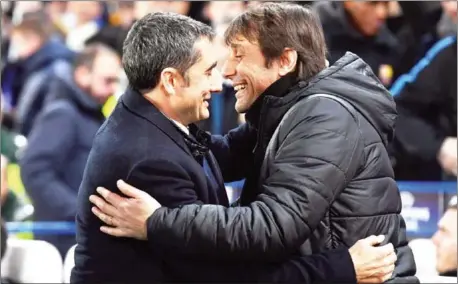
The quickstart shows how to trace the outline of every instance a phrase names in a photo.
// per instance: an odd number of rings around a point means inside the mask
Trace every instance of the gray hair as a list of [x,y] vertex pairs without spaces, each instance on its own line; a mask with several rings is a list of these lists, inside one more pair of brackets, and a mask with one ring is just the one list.
[[197,62],[201,54],[194,49],[194,45],[197,40],[203,37],[209,38],[211,41],[214,37],[214,33],[210,27],[202,23],[185,16],[173,13],[150,13],[139,20],[133,25],[124,41],[122,63],[131,87],[136,90],[142,92],[155,88],[159,80],[162,70],[169,67],[177,69],[180,73],[186,77],[186,72],[191,66]]

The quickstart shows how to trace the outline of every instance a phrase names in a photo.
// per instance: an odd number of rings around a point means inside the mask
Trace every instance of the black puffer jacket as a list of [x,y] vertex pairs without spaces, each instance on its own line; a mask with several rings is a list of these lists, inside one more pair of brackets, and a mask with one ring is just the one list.
[[[283,78],[273,84],[261,97],[247,115],[247,119],[254,118],[253,125],[258,131],[257,145],[254,151],[254,169],[261,168],[260,173],[248,178],[242,199],[243,207],[232,208],[210,205],[188,205],[178,209],[159,208],[148,220],[149,240],[154,244],[218,259],[233,259],[242,258],[246,260],[271,261],[289,257],[297,253],[306,254],[338,247],[342,245],[349,247],[359,239],[372,235],[385,234],[387,242],[394,243],[398,256],[394,278],[400,278],[403,283],[419,281],[414,276],[416,269],[412,253],[407,245],[405,223],[400,214],[401,200],[386,149],[386,145],[393,135],[394,122],[396,115],[395,105],[389,93],[381,84],[365,62],[355,55],[349,53],[308,82],[299,82],[291,88],[281,89],[288,77]],[[297,103],[301,106],[281,122],[278,133],[265,153],[269,142],[283,115]],[[339,97],[350,104],[350,110],[333,99],[323,97],[305,98],[314,94],[327,94]],[[239,141],[236,131],[226,137],[230,151],[239,147],[232,146]],[[238,171],[232,167],[222,167],[225,178],[229,174],[227,169]],[[221,153],[213,147],[213,151],[221,163]],[[232,171],[231,178],[238,178]]]

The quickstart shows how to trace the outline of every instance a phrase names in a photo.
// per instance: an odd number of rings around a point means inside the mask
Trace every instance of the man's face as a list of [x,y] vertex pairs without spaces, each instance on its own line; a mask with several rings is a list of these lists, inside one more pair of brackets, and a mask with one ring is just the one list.
[[119,77],[121,73],[121,60],[115,53],[102,51],[96,56],[91,71],[84,67],[79,67],[85,69],[77,79],[77,83],[97,101],[101,104],[105,103],[109,97],[115,93],[119,85]]
[[228,59],[223,67],[223,73],[224,77],[231,80],[236,91],[236,101],[235,108],[237,112],[242,113],[247,112],[260,95],[273,83],[280,78],[279,71],[279,66],[275,59],[267,69],[266,64],[266,60],[261,51],[260,46],[256,43],[252,43],[242,36],[237,36],[232,42],[230,46],[231,50]]
[[344,4],[346,11],[351,15],[358,30],[366,36],[372,36],[376,35],[382,26],[385,22],[388,15],[388,2],[378,1],[345,1]]
[[170,103],[174,110],[181,119],[181,122],[187,124],[192,123],[209,118],[210,114],[208,109],[212,92],[220,92],[222,89],[222,78],[220,72],[216,69],[217,55],[213,53],[214,48],[212,42],[207,39],[200,39],[195,43],[194,47],[201,55],[199,60],[187,70],[186,75],[181,78],[176,91],[176,95],[171,96]]
[[432,240],[436,247],[436,268],[439,273],[444,273],[457,270],[457,209],[448,209],[440,221],[438,225],[438,230],[433,236]]
[[27,58],[37,51],[37,49],[41,46],[41,42],[38,36],[33,33],[29,32],[29,33],[16,30],[12,32],[10,39],[10,44],[8,58],[12,61],[19,60]]

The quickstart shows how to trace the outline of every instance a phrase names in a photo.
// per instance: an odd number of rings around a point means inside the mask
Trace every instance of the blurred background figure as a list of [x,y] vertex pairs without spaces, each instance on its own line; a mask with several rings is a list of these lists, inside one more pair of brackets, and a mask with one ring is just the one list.
[[329,52],[329,60],[331,65],[348,51],[355,53],[368,63],[375,75],[379,77],[386,87],[392,83],[393,67],[399,56],[399,43],[396,37],[386,26],[386,21],[389,15],[389,2],[385,1],[346,1],[340,2],[316,1],[314,5],[322,23]]
[[86,40],[95,34],[106,24],[108,20],[107,7],[105,2],[93,1],[68,1],[65,14],[63,16],[62,21],[66,34],[66,43],[71,50],[79,51],[83,48]]
[[69,65],[73,58],[73,54],[59,39],[54,37],[54,29],[48,16],[42,11],[38,11],[24,14],[20,23],[12,27],[9,42],[7,62],[2,72],[2,80],[1,85],[5,103],[4,111],[11,112],[15,120],[14,127],[17,132],[27,136],[35,121],[36,116],[40,112],[46,98],[49,78],[51,78],[55,68],[61,65]]
[[[36,125],[32,131],[28,140],[28,144],[20,163],[22,180],[35,208],[34,221],[61,221],[74,222],[76,212],[76,200],[78,189],[95,134],[104,121],[105,117],[102,112],[102,106],[111,95],[116,91],[121,69],[120,55],[110,48],[99,44],[86,46],[77,56],[73,68],[59,70],[55,79],[50,83],[49,94],[50,100],[37,120]],[[55,245],[63,256],[75,242],[74,236],[54,235],[56,236],[38,236],[38,238],[48,241]]]
[[438,225],[438,230],[431,239],[436,247],[436,268],[440,276],[450,276],[457,277],[457,271],[458,267],[457,262],[457,240],[458,236],[457,231],[457,198],[455,195],[451,200],[445,213],[442,217]]
[[[395,170],[397,179],[408,180],[423,180],[434,181],[450,179],[456,180],[457,172],[457,78],[457,45],[456,33],[452,35],[445,37],[437,41],[408,73],[400,76],[391,90],[396,102],[399,115],[396,124],[396,136],[393,144],[395,161]],[[445,14],[456,26],[457,18],[457,1],[448,1],[443,4]]]
[[192,2],[188,1],[135,1],[134,11],[135,19],[139,19],[149,13],[158,12],[172,12],[184,15],[189,15],[190,10],[191,8]]

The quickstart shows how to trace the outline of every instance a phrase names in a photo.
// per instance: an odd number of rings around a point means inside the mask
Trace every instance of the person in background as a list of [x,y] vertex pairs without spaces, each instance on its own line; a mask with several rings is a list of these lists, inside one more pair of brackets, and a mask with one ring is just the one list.
[[[50,86],[48,95],[50,99],[37,120],[36,125],[30,134],[28,144],[20,161],[21,177],[26,191],[30,197],[35,208],[34,221],[65,221],[74,222],[76,213],[76,198],[88,155],[92,145],[93,138],[105,119],[101,109],[106,100],[115,92],[118,84],[118,77],[121,71],[120,57],[118,53],[110,48],[99,44],[86,46],[77,56],[72,67],[60,70],[53,81],[47,82]],[[58,236],[38,236],[39,238],[53,243],[63,256],[76,241],[74,236]]]
[[106,3],[97,1],[68,1],[65,14],[62,18],[62,23],[66,32],[66,44],[71,50],[80,51],[84,48],[84,44],[86,40],[98,32],[107,22],[106,15]]
[[[408,180],[422,180],[435,181],[449,179],[456,179],[458,169],[457,160],[457,50],[456,33],[439,40],[413,68],[410,72],[399,77],[390,90],[395,98],[399,114],[396,124],[396,135],[392,146],[393,150],[394,164],[397,179]],[[457,1],[444,1],[443,5],[448,16],[456,25],[457,21]]]
[[36,117],[40,112],[47,98],[49,82],[54,75],[55,69],[62,65],[69,66],[74,55],[64,44],[54,37],[54,30],[51,21],[44,12],[32,12],[24,15],[21,22],[12,28],[9,48],[8,61],[2,73],[2,80],[1,85],[5,103],[4,111],[13,112],[14,122],[15,124],[14,129],[22,135],[27,136],[31,130],[35,121]]
[[132,1],[117,1],[117,8],[110,16],[110,21],[114,26],[118,26],[127,29],[129,29],[134,22],[135,20],[135,8],[136,2]]
[[329,52],[328,59],[332,65],[337,59],[341,57],[348,51],[356,54],[363,59],[386,87],[390,86],[392,82],[393,66],[396,62],[399,56],[399,43],[395,37],[385,24],[388,14],[388,2],[384,1],[315,1],[312,6],[317,12],[322,23],[326,42]]
[[150,13],[157,12],[170,12],[177,13],[183,15],[187,15],[189,14],[192,3],[191,1],[134,1],[135,5],[134,10],[135,19],[140,19],[146,15]]
[[447,209],[438,224],[438,230],[431,239],[436,247],[436,269],[441,276],[450,276],[457,277],[457,271],[458,267],[457,262],[457,240],[458,236],[457,231],[457,196],[454,196],[450,201]]

